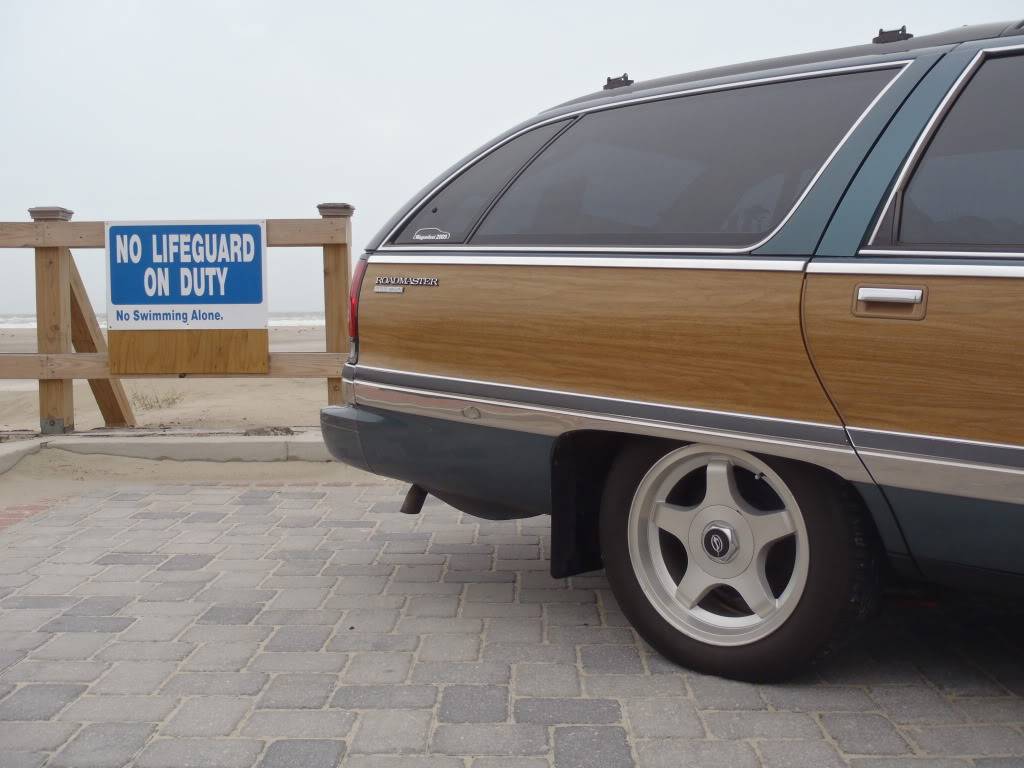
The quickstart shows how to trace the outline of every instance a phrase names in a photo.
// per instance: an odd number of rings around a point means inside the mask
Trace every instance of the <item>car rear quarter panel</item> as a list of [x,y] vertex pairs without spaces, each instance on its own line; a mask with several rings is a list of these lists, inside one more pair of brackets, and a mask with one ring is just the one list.
[[[799,322],[802,273],[781,271],[539,266],[376,264],[371,260],[361,292],[359,365],[601,396],[831,424],[840,423],[814,373],[805,350]],[[408,286],[402,294],[373,292],[377,276],[439,277],[438,286]]]

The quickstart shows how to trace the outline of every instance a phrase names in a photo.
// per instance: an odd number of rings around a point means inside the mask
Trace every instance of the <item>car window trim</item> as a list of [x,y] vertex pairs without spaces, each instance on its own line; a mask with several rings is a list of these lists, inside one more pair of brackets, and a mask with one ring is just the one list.
[[[463,166],[444,183],[433,190],[412,208],[409,216],[388,236],[387,243],[401,236],[406,226],[445,189],[473,167],[499,148],[528,133],[544,126],[559,123],[555,120],[535,124],[526,129],[517,133],[477,156]],[[537,148],[498,190],[485,205],[482,212],[474,219],[460,243],[445,242],[454,246],[468,243],[486,216],[510,186],[536,159],[540,155],[579,118],[572,116],[564,117],[565,124]],[[415,247],[414,243],[399,244],[395,243],[396,247]]]
[[[534,123],[512,134],[466,162],[433,188],[388,233],[378,251],[432,251],[441,248],[447,251],[504,252],[513,251],[575,253],[591,252],[610,253],[677,253],[748,254],[766,244],[785,226],[850,137],[913,62],[913,58],[867,64],[827,68],[813,71],[757,78],[640,97],[618,102],[587,107]],[[845,133],[814,174],[790,209],[777,225],[758,242],[740,247],[691,246],[683,245],[659,246],[541,245],[401,245],[393,242],[412,216],[430,199],[472,165],[507,143],[529,131],[547,124],[596,112],[626,107],[637,104],[755,86],[885,69],[895,70],[893,76],[879,91]],[[522,168],[520,173],[535,160],[538,153]],[[568,126],[556,135],[555,140],[576,120],[571,120]],[[491,204],[502,198],[500,193]]]
[[[563,255],[547,248],[548,255],[527,255],[511,253],[480,255],[471,259],[450,253],[455,247],[443,247],[428,253],[383,253],[379,251],[369,254],[368,259],[372,264],[407,265],[458,265],[470,263],[479,266],[510,266],[619,268],[725,270],[748,271],[774,271],[803,272],[808,260],[807,256],[781,257],[758,256],[740,259],[719,257],[705,258],[686,255],[645,257],[634,254],[626,258],[594,255],[592,251],[586,255]],[[630,253],[640,253],[642,249],[630,249]]]
[[1024,278],[1024,259],[1019,255],[1005,255],[1002,262],[998,257],[983,260],[975,253],[951,254],[937,254],[933,252],[904,252],[893,250],[864,250],[855,257],[818,257],[807,263],[806,274],[817,274],[953,277],[973,277]]
[[468,231],[463,241],[463,245],[470,244],[477,231],[490,213],[510,188],[522,175],[550,146],[567,132],[581,117],[574,115],[566,118],[564,126],[558,130],[539,148],[528,159],[506,182],[488,203]]
[[[921,248],[922,244],[902,243],[895,240],[903,195],[919,163],[932,139],[961,94],[976,73],[987,60],[1003,56],[1024,55],[1024,44],[984,47],[977,52],[953,83],[930,117],[901,167],[883,206],[878,215],[867,244],[857,252],[864,255],[903,255],[963,257],[972,255],[982,258],[1020,258],[1024,252],[1024,247],[1018,251],[993,251],[980,244],[952,249],[934,248]],[[883,227],[889,229],[888,233],[883,233]]]

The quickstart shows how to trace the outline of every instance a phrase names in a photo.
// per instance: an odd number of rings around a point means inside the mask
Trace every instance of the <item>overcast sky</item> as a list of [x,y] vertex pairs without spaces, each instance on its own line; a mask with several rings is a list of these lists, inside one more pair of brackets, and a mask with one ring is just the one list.
[[[690,3],[631,0],[404,1],[344,2],[217,0],[154,2],[1,0],[0,5],[0,147],[0,220],[26,220],[28,206],[57,204],[74,209],[76,220],[259,218],[316,216],[315,204],[329,200],[355,204],[355,245],[359,249],[407,198],[452,162],[508,127],[549,106],[599,88],[606,76],[627,72],[638,80],[747,60],[868,42],[879,28],[906,25],[915,35],[1024,16],[1019,1],[891,0]],[[272,248],[268,265],[271,311],[322,310],[319,252]],[[0,313],[34,311],[33,267],[30,252],[2,251]],[[97,312],[105,309],[104,270],[100,250],[76,252]]]

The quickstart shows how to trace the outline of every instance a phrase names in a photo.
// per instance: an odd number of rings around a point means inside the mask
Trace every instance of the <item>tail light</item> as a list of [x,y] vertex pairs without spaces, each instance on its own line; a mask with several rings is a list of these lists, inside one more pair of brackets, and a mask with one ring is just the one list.
[[355,363],[358,356],[358,312],[360,292],[363,279],[367,266],[367,261],[364,257],[357,261],[351,280],[349,296],[348,329],[348,334],[350,342],[349,362]]

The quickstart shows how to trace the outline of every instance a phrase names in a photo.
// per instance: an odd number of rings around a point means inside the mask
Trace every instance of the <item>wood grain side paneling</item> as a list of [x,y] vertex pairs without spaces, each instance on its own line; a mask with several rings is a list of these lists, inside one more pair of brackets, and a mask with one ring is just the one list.
[[[453,265],[437,266],[371,265],[363,282],[360,307],[360,363],[385,368],[693,407],[837,424],[837,415],[825,396],[806,355],[800,328],[801,273],[661,269]],[[374,282],[380,276],[439,277],[438,287],[407,286],[403,293],[374,293]]]
[[[936,277],[885,279],[874,276],[808,274],[804,308],[809,350],[829,392],[848,426],[951,437],[986,442],[1024,444],[1024,279]],[[855,317],[851,311],[851,298],[858,284],[923,287],[927,292],[926,316],[920,320]]]
[[111,375],[198,373],[207,374],[265,374],[268,370],[269,344],[268,331],[264,329],[204,329],[200,330],[112,330],[108,332],[109,366]]

